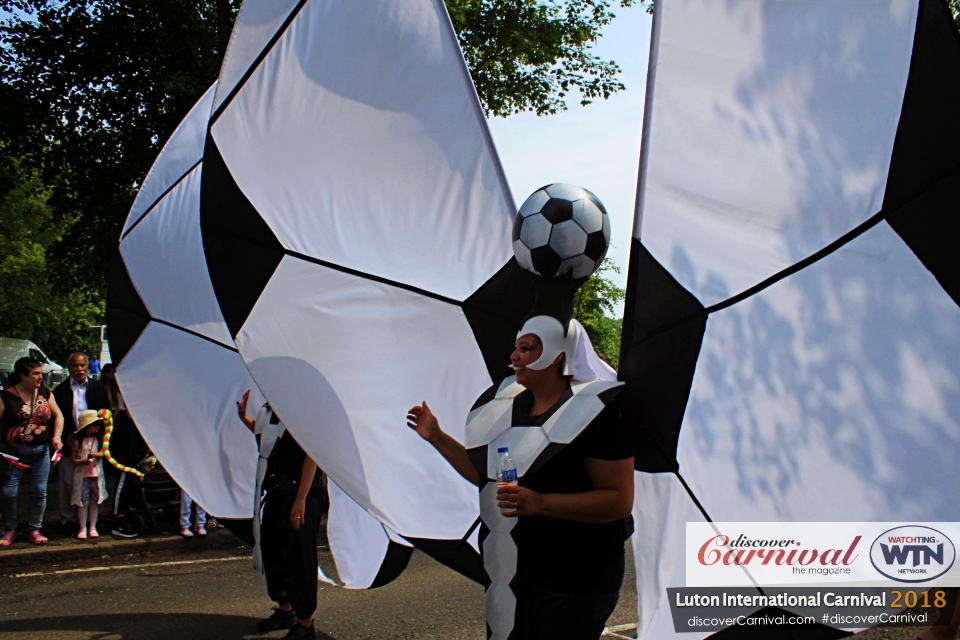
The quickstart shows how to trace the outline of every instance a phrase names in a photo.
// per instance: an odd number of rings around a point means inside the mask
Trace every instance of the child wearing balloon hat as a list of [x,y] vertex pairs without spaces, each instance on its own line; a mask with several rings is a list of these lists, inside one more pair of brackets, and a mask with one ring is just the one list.
[[74,465],[73,490],[70,503],[78,507],[78,520],[80,528],[76,539],[95,538],[99,536],[96,528],[99,512],[99,504],[105,501],[108,496],[103,468],[103,453],[100,441],[100,435],[103,425],[103,421],[95,410],[85,410],[79,414],[78,426],[75,432],[76,437],[71,454],[72,461]]

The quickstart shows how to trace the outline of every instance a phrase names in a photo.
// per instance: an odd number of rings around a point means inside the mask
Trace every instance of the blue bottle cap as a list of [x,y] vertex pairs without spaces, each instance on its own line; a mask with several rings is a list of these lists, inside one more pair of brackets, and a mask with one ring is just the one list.
[[504,453],[509,451],[509,448],[507,447],[499,447],[498,449],[498,453]]

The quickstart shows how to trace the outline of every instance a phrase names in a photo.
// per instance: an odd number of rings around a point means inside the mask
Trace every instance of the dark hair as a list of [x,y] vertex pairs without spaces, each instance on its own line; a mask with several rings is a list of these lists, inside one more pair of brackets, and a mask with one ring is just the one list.
[[104,365],[103,366],[101,370],[101,375],[106,374],[114,371],[116,367],[113,363],[108,363]]
[[10,384],[13,385],[17,384],[34,369],[38,367],[42,367],[42,363],[35,358],[28,356],[17,360],[14,365],[14,371],[10,378]]

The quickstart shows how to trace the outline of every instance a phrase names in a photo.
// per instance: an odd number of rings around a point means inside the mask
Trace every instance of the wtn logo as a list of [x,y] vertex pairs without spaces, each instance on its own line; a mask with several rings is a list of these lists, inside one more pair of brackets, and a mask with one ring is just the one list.
[[891,579],[902,582],[923,582],[935,579],[948,571],[953,564],[956,554],[952,541],[940,532],[928,527],[914,525],[897,527],[881,534],[873,543],[870,555],[873,566],[882,574]]

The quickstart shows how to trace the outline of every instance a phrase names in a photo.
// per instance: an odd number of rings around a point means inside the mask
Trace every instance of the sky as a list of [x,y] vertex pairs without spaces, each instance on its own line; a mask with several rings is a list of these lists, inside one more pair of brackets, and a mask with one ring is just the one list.
[[593,191],[605,205],[611,220],[611,247],[607,255],[622,270],[619,275],[611,274],[611,279],[621,287],[625,287],[635,201],[647,66],[652,18],[642,6],[617,9],[617,17],[605,30],[594,52],[602,58],[615,60],[622,69],[620,80],[627,88],[607,100],[598,100],[583,108],[578,101],[568,101],[568,110],[557,115],[539,117],[533,114],[520,114],[505,118],[491,118],[488,122],[517,207],[536,189],[553,182],[573,183]]

